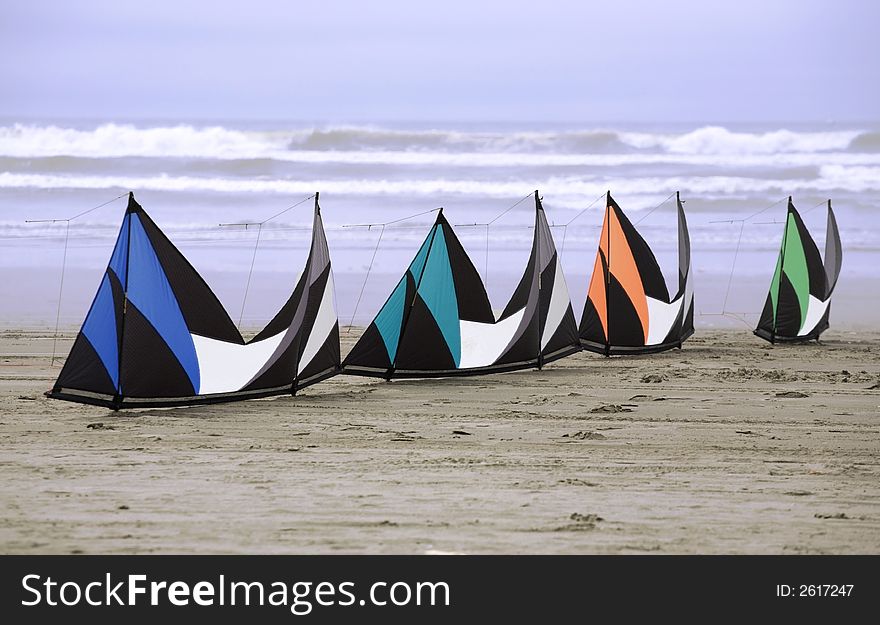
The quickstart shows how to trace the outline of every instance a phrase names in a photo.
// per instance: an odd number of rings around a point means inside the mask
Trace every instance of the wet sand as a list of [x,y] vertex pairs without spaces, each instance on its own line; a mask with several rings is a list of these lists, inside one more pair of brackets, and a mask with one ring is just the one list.
[[[51,332],[0,331],[0,551],[6,553],[880,553],[880,335],[828,330],[821,345],[772,346],[743,331],[700,331],[682,350],[653,356],[607,359],[583,352],[543,369],[474,378],[385,382],[339,375],[296,396],[204,407],[114,412],[43,398],[61,367],[50,366]],[[70,335],[58,344],[58,353],[67,354]],[[354,334],[344,334],[343,354],[353,342]]]

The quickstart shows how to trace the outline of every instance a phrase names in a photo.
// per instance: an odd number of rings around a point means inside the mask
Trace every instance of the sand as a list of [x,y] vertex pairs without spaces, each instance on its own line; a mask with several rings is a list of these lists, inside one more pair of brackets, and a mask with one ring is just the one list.
[[[51,333],[0,331],[0,551],[8,553],[879,553],[880,541],[880,335],[828,330],[821,345],[771,346],[743,331],[700,331],[682,350],[653,356],[608,359],[583,352],[543,369],[464,379],[383,382],[341,375],[290,397],[206,407],[114,412],[43,398],[60,368],[50,366]],[[343,354],[353,342],[354,333],[344,336]],[[66,355],[69,335],[57,347]]]

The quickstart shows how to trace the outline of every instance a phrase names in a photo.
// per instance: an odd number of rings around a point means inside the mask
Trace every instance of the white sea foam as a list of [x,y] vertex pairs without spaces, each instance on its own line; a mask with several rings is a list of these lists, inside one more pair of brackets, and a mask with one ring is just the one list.
[[783,181],[733,176],[680,176],[627,178],[589,177],[550,177],[539,180],[485,180],[436,178],[411,180],[403,179],[375,179],[296,180],[284,179],[203,177],[159,175],[155,176],[88,176],[0,173],[0,188],[85,189],[106,189],[187,192],[305,194],[321,189],[340,195],[376,196],[383,195],[442,196],[447,193],[498,198],[509,198],[521,195],[523,188],[537,187],[552,192],[554,196],[579,198],[576,204],[609,188],[617,189],[622,193],[661,193],[681,190],[691,195],[720,196],[745,193],[754,194],[782,189],[791,191],[830,191],[836,189],[858,192],[880,190],[880,167],[850,167],[830,165],[821,167],[819,176],[811,179],[791,179]]
[[54,126],[16,125],[0,127],[0,155],[18,157],[72,156],[98,158],[109,158],[129,156],[157,157],[234,158],[267,156],[273,151],[283,150],[286,144],[285,137],[274,136],[270,133],[254,133],[232,130],[217,126],[200,128],[187,125],[146,128],[138,128],[132,125],[104,124],[92,130],[83,130]]
[[[764,168],[771,177],[782,167],[817,167],[829,164],[844,165],[880,165],[880,153],[818,152],[810,153],[750,154],[680,154],[658,153],[616,154],[503,153],[383,151],[326,151],[300,150],[270,152],[261,157],[243,157],[230,153],[226,159],[219,150],[203,168],[233,175],[252,175],[261,164],[253,162],[258,158],[265,159],[264,167],[270,168],[274,162],[321,166],[325,165],[360,166],[495,168],[632,167],[662,165],[725,168]],[[28,164],[32,172],[36,168],[45,172],[71,172],[113,168],[112,158],[107,157],[98,163],[82,161],[80,156],[57,157],[50,162]],[[170,167],[170,161],[157,158],[155,167]]]
[[852,142],[862,132],[855,130],[824,132],[796,132],[784,129],[761,133],[734,132],[723,127],[715,126],[707,126],[682,134],[665,134],[623,133],[622,138],[625,143],[641,149],[661,149],[672,154],[697,154],[701,155],[732,154],[740,155],[747,154],[808,153],[847,150]]
[[[399,130],[368,126],[357,126],[264,131],[231,129],[220,126],[197,127],[189,125],[139,127],[129,124],[104,124],[88,130],[54,126],[14,124],[0,127],[0,156],[25,158],[60,156],[107,158],[134,156],[158,158],[251,159],[267,158],[283,160],[306,158],[318,163],[320,153],[354,154],[361,152],[378,154],[388,161],[390,152],[397,154],[401,162],[443,163],[440,154],[460,155],[483,155],[486,159],[473,158],[463,164],[496,163],[498,155],[523,155],[552,157],[590,155],[623,155],[634,152],[665,155],[766,155],[844,152],[855,142],[854,152],[872,152],[875,141],[872,134],[856,130],[797,132],[784,129],[761,133],[735,132],[722,127],[710,126],[683,133],[646,133],[606,130],[514,131]],[[419,161],[419,153],[435,154]]]

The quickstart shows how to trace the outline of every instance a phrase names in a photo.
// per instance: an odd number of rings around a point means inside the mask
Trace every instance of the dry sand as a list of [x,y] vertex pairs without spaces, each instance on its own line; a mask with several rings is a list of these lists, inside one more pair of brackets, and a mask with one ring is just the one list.
[[[462,379],[387,382],[340,376],[290,397],[215,406],[117,413],[43,398],[60,367],[49,367],[50,333],[0,332],[0,552],[11,553],[880,553],[880,336],[828,331],[822,345],[770,346],[744,330],[739,332],[701,331],[682,350],[653,356],[607,359],[584,352],[537,370]],[[60,354],[69,350],[70,338],[59,343]],[[348,334],[342,352],[354,341]]]

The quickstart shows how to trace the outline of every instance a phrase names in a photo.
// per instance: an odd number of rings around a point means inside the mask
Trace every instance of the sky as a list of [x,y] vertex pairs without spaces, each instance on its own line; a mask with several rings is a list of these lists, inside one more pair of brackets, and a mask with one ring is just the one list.
[[878,78],[880,3],[863,0],[617,0],[613,2],[532,0],[414,2],[410,0],[324,1],[239,0],[122,2],[117,0],[4,0],[0,20],[0,117],[18,119],[279,119],[337,122],[399,121],[679,122],[858,122],[880,118],[880,82]]

